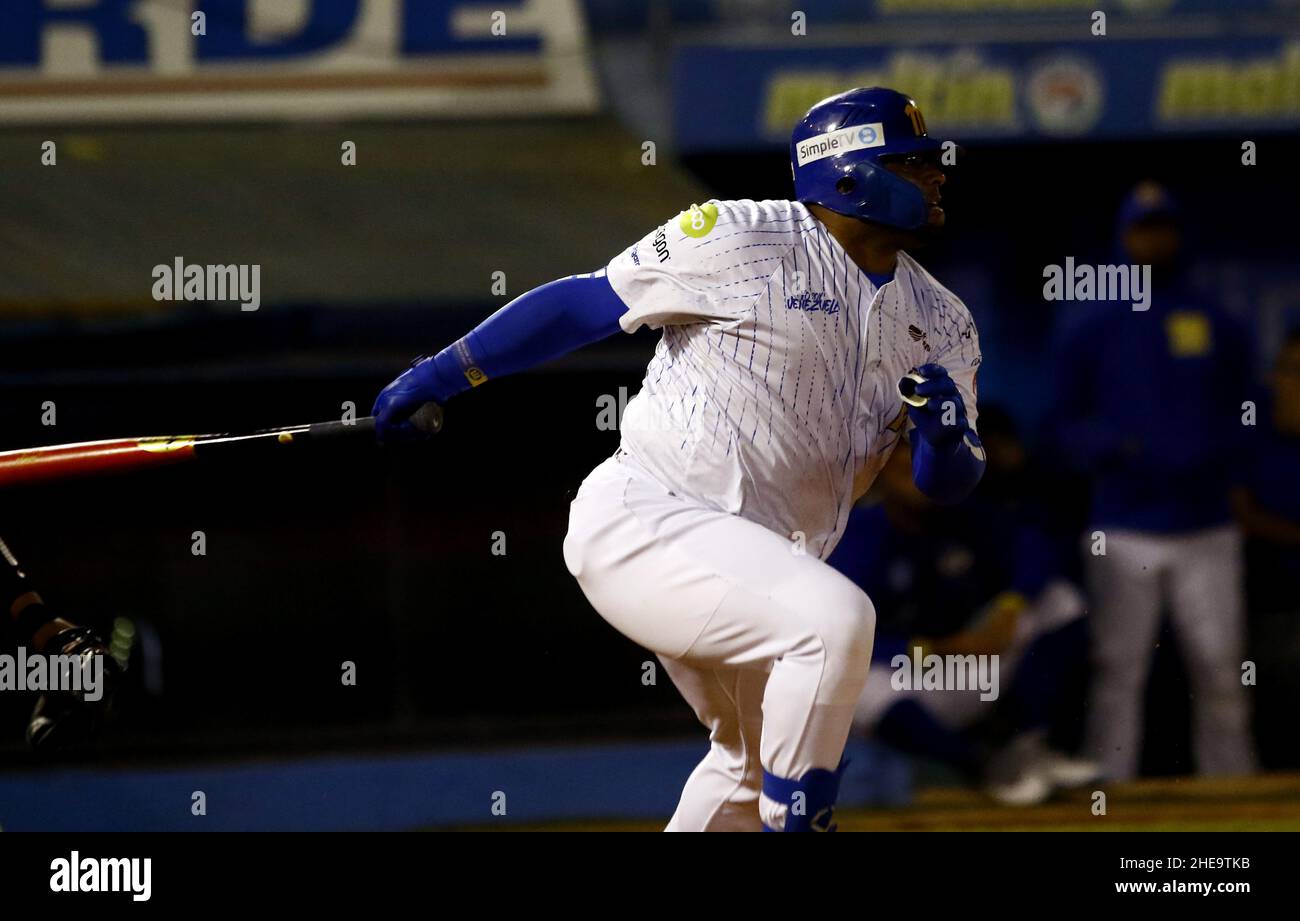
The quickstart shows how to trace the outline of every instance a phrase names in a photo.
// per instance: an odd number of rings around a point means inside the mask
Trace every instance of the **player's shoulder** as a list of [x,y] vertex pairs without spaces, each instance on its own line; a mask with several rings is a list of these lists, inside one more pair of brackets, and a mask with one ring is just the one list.
[[809,229],[815,220],[803,203],[783,200],[711,199],[701,204],[693,204],[674,219],[684,235],[701,239],[714,236],[718,238],[732,237],[742,234],[775,243],[794,240]]

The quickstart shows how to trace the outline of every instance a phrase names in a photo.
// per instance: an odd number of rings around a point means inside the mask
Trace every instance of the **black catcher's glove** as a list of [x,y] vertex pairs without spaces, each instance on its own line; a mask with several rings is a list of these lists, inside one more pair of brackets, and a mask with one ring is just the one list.
[[[99,635],[89,627],[73,627],[55,634],[45,646],[45,655],[71,656],[75,661],[62,669],[66,674],[60,675],[60,686],[66,690],[43,692],[38,699],[26,731],[27,740],[34,750],[44,754],[79,746],[94,739],[102,726],[121,675],[121,669]],[[81,668],[83,676],[92,675],[99,666],[97,660],[102,663],[102,678],[96,689],[95,699],[87,699],[88,690],[83,682],[82,691],[72,690],[70,668]]]

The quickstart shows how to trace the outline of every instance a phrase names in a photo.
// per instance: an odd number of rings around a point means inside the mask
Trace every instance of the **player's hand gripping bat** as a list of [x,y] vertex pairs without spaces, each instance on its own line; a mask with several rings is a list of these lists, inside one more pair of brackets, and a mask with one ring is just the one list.
[[[130,471],[198,459],[272,449],[280,450],[344,438],[375,438],[375,417],[367,416],[350,422],[332,421],[237,433],[130,438],[47,446],[0,452],[0,488],[11,487],[105,473]],[[441,430],[443,418],[441,407],[429,401],[410,417],[417,428],[430,435]]]

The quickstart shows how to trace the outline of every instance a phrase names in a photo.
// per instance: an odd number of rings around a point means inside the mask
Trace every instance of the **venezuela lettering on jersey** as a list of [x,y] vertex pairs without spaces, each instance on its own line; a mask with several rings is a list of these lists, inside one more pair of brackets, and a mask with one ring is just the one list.
[[823,292],[806,291],[799,294],[788,296],[786,300],[786,309],[791,310],[801,310],[807,312],[821,312],[832,315],[837,314],[841,308],[837,299],[826,296]]

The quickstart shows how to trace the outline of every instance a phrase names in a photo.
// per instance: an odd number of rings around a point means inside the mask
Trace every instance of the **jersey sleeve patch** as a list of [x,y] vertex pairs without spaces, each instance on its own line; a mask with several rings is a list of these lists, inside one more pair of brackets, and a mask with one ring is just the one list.
[[702,206],[693,204],[679,216],[678,223],[683,233],[687,236],[695,238],[702,238],[708,235],[715,227],[718,217],[718,209],[715,203],[709,202]]

